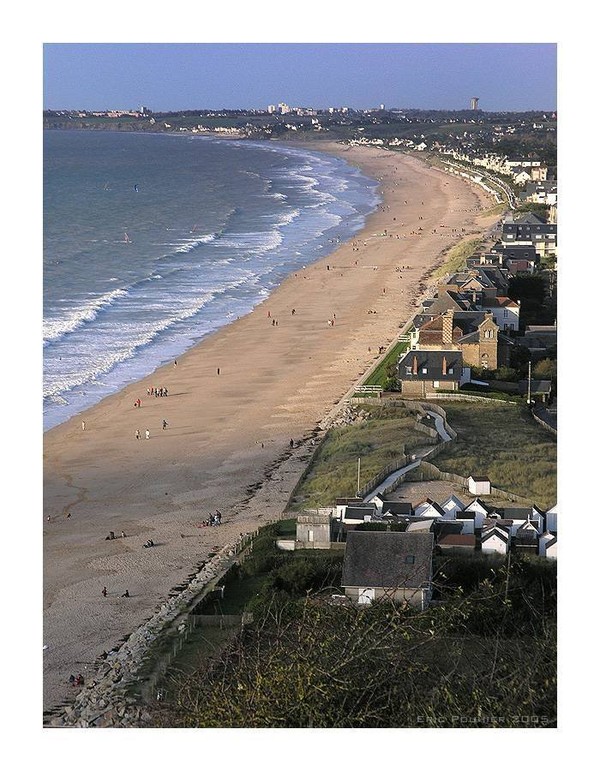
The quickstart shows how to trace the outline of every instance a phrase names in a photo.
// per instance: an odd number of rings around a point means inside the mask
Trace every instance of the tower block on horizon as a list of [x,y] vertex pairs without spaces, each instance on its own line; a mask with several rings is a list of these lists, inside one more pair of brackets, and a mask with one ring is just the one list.
[[471,100],[471,110],[475,111],[479,109],[478,108],[479,97],[472,97]]

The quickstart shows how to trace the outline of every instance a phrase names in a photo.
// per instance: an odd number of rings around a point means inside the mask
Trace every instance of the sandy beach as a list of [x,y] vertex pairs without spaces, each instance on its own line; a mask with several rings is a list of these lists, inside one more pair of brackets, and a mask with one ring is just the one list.
[[[45,434],[43,538],[44,578],[44,709],[54,706],[70,695],[69,674],[85,673],[97,657],[148,618],[173,587],[185,581],[209,553],[280,514],[313,449],[309,439],[362,374],[375,362],[379,346],[390,344],[414,313],[425,286],[424,276],[442,259],[441,252],[461,240],[483,232],[495,221],[481,212],[491,204],[477,187],[426,165],[417,158],[368,147],[347,147],[319,142],[315,149],[335,153],[380,182],[383,203],[369,219],[363,232],[322,260],[294,273],[266,300],[250,313],[215,333],[181,357]],[[224,515],[221,527],[200,527],[201,522],[218,509]],[[168,388],[168,397],[147,396],[149,388]],[[143,549],[146,539],[152,538],[156,548]],[[104,540],[111,530],[116,540]]]

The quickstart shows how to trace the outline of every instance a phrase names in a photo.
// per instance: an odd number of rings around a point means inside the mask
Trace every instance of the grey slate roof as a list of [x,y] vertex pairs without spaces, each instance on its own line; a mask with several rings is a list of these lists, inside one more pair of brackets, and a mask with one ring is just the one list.
[[376,587],[391,588],[401,587],[418,588],[430,582],[433,544],[433,534],[429,532],[417,532],[407,533],[399,532],[353,531],[348,533],[342,573],[342,586]]
[[346,511],[344,515],[344,519],[364,520],[365,516],[372,518],[376,515],[377,511],[375,505],[366,504],[362,506],[347,506]]
[[382,517],[388,512],[392,514],[402,516],[410,516],[413,512],[412,504],[409,502],[392,501],[388,502],[384,501],[382,505]]
[[[437,380],[447,382],[460,381],[463,369],[462,351],[444,350],[411,350],[399,361],[397,366],[399,379],[407,381],[414,380]],[[417,374],[413,374],[413,364],[415,357],[417,361]],[[446,359],[446,374],[442,374],[443,359]],[[407,366],[411,371],[407,372]]]

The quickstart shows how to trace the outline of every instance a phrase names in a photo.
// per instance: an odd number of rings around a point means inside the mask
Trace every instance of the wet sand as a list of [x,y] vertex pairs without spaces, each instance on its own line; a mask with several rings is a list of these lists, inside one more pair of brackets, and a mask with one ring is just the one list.
[[[315,149],[336,153],[380,181],[383,203],[369,219],[363,232],[327,257],[291,275],[269,298],[247,315],[215,333],[180,358],[44,435],[44,644],[44,709],[57,705],[69,694],[68,675],[86,671],[95,659],[148,618],[173,586],[184,582],[209,553],[281,513],[313,449],[310,438],[361,375],[377,360],[378,346],[391,343],[416,310],[429,270],[442,259],[441,252],[464,238],[487,228],[495,220],[480,213],[491,204],[476,186],[427,166],[416,158],[372,148],[336,146],[319,142]],[[218,509],[224,515],[221,527],[201,527],[201,522]],[[147,388],[168,388],[168,397],[147,396]],[[152,538],[156,548],[143,549],[146,539]],[[104,540],[114,530],[115,540]]]

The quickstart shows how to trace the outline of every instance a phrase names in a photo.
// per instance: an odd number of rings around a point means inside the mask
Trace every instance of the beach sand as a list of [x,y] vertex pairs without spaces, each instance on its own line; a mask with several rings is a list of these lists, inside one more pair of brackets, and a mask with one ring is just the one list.
[[[181,357],[44,435],[44,645],[44,709],[52,708],[70,695],[69,674],[85,673],[95,659],[152,615],[174,586],[184,583],[208,554],[281,513],[314,448],[309,439],[364,372],[377,360],[378,347],[391,343],[416,310],[432,266],[442,261],[441,252],[467,236],[484,232],[497,218],[481,215],[491,204],[477,187],[426,165],[417,158],[368,147],[348,147],[318,142],[317,149],[338,154],[380,181],[383,204],[370,217],[363,232],[322,260],[292,274],[269,298],[247,315],[216,332]],[[198,527],[217,508],[224,515],[221,527]],[[169,397],[147,396],[150,387],[168,387]],[[143,549],[146,539],[152,538],[156,548]],[[118,538],[104,540],[111,530]]]

